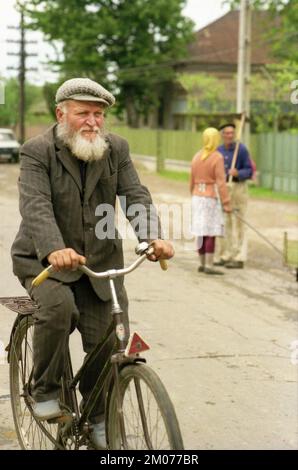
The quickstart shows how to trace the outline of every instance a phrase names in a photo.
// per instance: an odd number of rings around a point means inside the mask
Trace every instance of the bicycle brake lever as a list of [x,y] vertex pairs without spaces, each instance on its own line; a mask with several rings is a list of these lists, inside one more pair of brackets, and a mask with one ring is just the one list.
[[[141,255],[145,254],[146,252],[146,255],[150,255],[154,253],[154,250],[152,246],[151,246],[146,242],[142,242],[138,244],[135,250],[136,254]],[[165,271],[168,269],[168,264],[166,260],[162,259],[159,260],[159,261],[161,269]]]
[[135,249],[135,253],[138,255],[142,255],[146,253],[147,254],[152,254],[148,252],[149,248],[151,248],[147,242],[140,242]]

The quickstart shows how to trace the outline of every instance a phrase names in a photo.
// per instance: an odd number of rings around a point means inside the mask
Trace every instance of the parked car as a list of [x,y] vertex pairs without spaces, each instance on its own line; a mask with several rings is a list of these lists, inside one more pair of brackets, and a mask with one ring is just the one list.
[[11,163],[19,161],[19,149],[20,145],[16,139],[12,130],[4,128],[0,128],[0,161],[10,161]]

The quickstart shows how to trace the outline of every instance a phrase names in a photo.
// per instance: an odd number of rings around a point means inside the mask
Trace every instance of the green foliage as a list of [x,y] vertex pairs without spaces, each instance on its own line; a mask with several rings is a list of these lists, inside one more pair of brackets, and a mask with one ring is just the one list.
[[56,119],[56,115],[55,110],[56,109],[55,102],[55,96],[58,86],[59,88],[60,83],[45,83],[43,87],[43,94],[49,111],[51,116]]
[[138,114],[145,115],[153,107],[158,106],[168,82],[174,74],[171,64],[184,54],[186,46],[191,41],[193,23],[181,15],[186,0],[33,0],[29,0],[26,5],[27,13],[31,19],[33,28],[42,30],[49,41],[62,41],[62,57],[52,64],[60,70],[62,79],[78,76],[84,76],[97,80],[116,94],[119,113],[125,108],[132,125],[136,124]]
[[[3,80],[5,85],[5,103],[2,105],[0,105],[0,126],[10,126],[14,127],[18,123],[19,107],[19,88],[18,79],[12,78],[8,80]],[[25,91],[26,95],[25,112],[26,110],[26,118],[28,118],[29,111],[31,106],[41,100],[42,100],[42,90],[41,88],[28,83],[27,82]]]
[[234,107],[234,103],[224,99],[224,85],[217,77],[203,73],[190,74],[189,73],[179,74],[178,79],[182,86],[187,91],[188,107],[187,111],[191,113],[213,113],[222,111],[223,109],[227,112],[232,112]]
[[[278,64],[269,64],[263,70],[263,74],[253,74],[251,77],[251,86],[252,112],[254,120],[254,131],[258,133],[261,132],[266,132],[270,130],[274,127],[278,130],[283,130],[289,127],[298,127],[298,119],[296,109],[291,103],[291,96],[292,91],[291,84],[298,76],[298,65],[290,62],[285,62]],[[263,98],[263,110],[255,108],[253,102]]]
[[11,79],[4,82],[5,86],[4,91],[4,100],[5,100],[4,104],[0,105],[0,126],[15,126],[17,122],[18,108],[18,81],[15,79]]
[[[266,32],[267,40],[271,42],[273,51],[277,57],[295,62],[298,62],[298,49],[297,45],[298,41],[298,32],[297,28],[298,20],[298,4],[297,0],[250,0],[251,5],[256,9],[267,9],[272,15],[272,19],[277,19],[276,26],[273,26],[271,30]],[[228,0],[224,3],[228,3],[233,8],[239,8],[240,0]]]

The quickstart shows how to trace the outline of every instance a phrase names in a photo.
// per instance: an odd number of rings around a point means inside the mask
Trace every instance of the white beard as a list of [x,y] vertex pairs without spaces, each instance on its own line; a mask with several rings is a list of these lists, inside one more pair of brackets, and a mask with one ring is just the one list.
[[57,135],[67,147],[69,147],[73,155],[84,162],[101,160],[108,145],[104,137],[105,135],[104,131],[98,128],[95,129],[98,133],[95,138],[91,141],[88,140],[81,136],[81,131],[72,131],[67,123],[59,123],[57,126]]

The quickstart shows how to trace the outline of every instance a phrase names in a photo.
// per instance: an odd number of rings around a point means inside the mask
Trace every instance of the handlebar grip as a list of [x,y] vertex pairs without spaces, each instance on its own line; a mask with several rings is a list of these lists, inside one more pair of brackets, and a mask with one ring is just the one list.
[[165,259],[161,259],[160,261],[159,259],[160,266],[162,270],[166,271],[168,268],[168,264],[166,260]]
[[52,266],[51,265],[49,266],[41,272],[38,276],[33,279],[32,284],[31,282],[32,287],[36,287],[38,286],[48,278],[50,274]]

